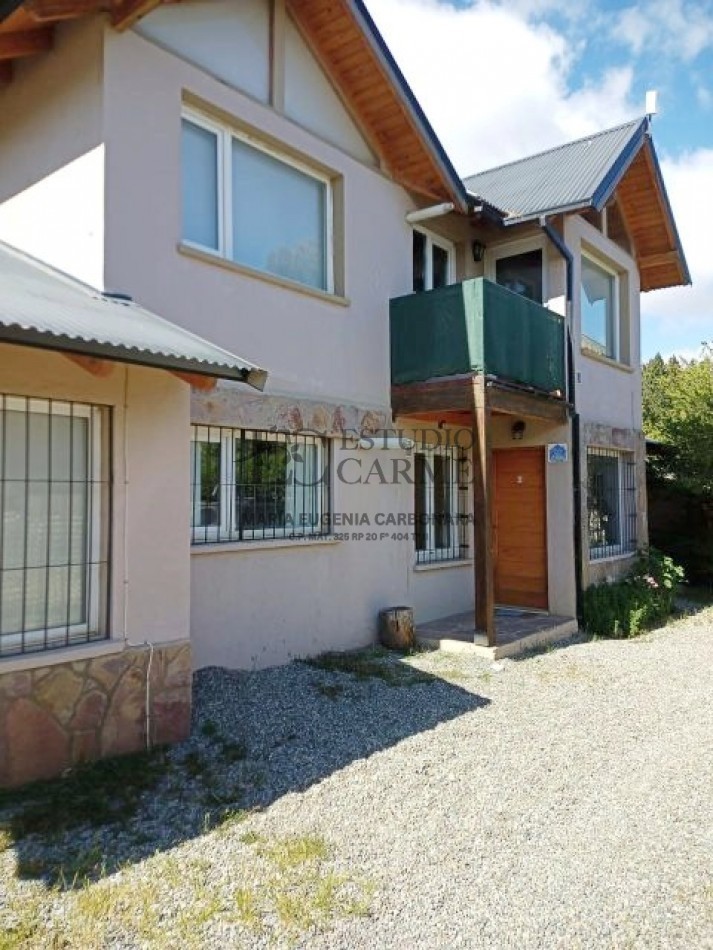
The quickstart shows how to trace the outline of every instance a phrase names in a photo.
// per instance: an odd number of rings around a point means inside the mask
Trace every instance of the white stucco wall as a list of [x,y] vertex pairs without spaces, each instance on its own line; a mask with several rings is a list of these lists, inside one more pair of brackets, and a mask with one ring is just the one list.
[[104,216],[104,165],[102,111],[102,60],[103,24],[99,17],[56,27],[53,51],[15,64],[16,73],[13,82],[0,90],[0,239],[16,246],[93,285],[103,288]]
[[[414,510],[414,487],[404,478],[393,479],[393,464],[413,461],[409,452],[378,447],[362,451],[341,440],[333,440],[332,510],[340,516],[333,541],[287,543],[275,542],[196,546],[192,551],[191,608],[194,662],[197,668],[214,664],[240,668],[261,668],[324,651],[355,648],[376,642],[378,610],[397,605],[412,606],[417,623],[474,608],[473,562],[456,562],[435,569],[415,567],[414,527],[389,525],[389,516],[407,515]],[[370,473],[377,459],[389,484]],[[352,514],[368,522],[350,525],[343,522]]]
[[115,364],[109,377],[97,378],[56,353],[0,343],[0,390],[5,394],[72,400],[109,406],[112,411],[113,494],[111,520],[110,638],[121,642],[125,635],[133,642],[165,643],[189,638],[190,557],[187,525],[177,514],[189,510],[189,450],[186,436],[189,416],[189,387],[164,371]]
[[[412,204],[403,190],[376,171],[236,90],[133,33],[106,35],[105,98],[107,134],[107,193],[106,282],[125,291],[149,307],[270,369],[268,391],[300,394],[382,408],[389,406],[388,300],[411,287],[411,233],[403,217]],[[177,252],[181,236],[180,161],[179,140],[182,91],[210,104],[212,108],[327,169],[343,184],[343,243],[345,250],[344,300],[305,293]]]
[[[577,408],[583,422],[597,422],[627,429],[641,430],[642,423],[640,345],[640,290],[638,272],[635,262],[624,250],[579,216],[570,216],[565,221],[564,238],[574,255],[573,277],[575,290],[573,305],[573,323],[577,396]],[[596,252],[617,270],[625,274],[628,294],[624,305],[628,312],[630,354],[628,364],[599,359],[582,351],[580,311],[581,257],[583,244]]]

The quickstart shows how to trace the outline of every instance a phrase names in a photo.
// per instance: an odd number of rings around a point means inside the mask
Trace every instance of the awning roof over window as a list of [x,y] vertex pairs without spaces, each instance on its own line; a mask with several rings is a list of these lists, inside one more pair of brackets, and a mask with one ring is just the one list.
[[267,371],[139,306],[127,297],[105,294],[5,244],[0,241],[0,342],[20,344],[192,374],[243,381],[260,390],[264,388]]

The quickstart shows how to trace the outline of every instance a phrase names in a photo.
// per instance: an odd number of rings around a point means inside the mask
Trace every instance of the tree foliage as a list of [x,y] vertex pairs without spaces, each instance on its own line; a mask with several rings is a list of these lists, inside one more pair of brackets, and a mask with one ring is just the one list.
[[643,367],[643,389],[644,427],[647,437],[663,444],[661,451],[653,454],[651,462],[655,475],[698,497],[705,502],[713,501],[713,346],[704,343],[700,358],[689,360],[673,357],[666,361],[658,354]]

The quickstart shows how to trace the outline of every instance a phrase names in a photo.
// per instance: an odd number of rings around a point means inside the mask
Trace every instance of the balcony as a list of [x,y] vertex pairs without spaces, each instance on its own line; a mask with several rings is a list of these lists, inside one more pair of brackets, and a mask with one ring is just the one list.
[[428,292],[416,293],[391,300],[390,310],[392,386],[466,374],[480,374],[547,393],[561,395],[565,390],[564,318],[542,306],[483,278],[476,278]]

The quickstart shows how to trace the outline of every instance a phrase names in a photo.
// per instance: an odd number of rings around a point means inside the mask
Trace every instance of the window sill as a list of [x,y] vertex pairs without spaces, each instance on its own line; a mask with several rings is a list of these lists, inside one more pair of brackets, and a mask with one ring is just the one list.
[[267,283],[336,305],[347,307],[351,305],[350,298],[314,288],[298,282],[246,266],[227,259],[218,255],[181,242],[177,246],[178,252],[187,257],[245,276],[257,279]]
[[470,566],[474,563],[473,559],[465,558],[467,559],[458,559],[439,561],[428,563],[417,563],[412,566],[413,571],[418,573],[442,570]]
[[125,641],[121,639],[107,639],[99,641],[54,649],[35,651],[30,653],[9,655],[0,659],[0,676],[6,673],[19,672],[36,668],[73,662],[77,662],[122,652],[126,647]]
[[591,360],[621,371],[629,374],[633,374],[635,370],[631,365],[622,362],[599,354],[582,347],[581,352],[583,356]]
[[616,561],[622,561],[628,559],[635,558],[638,552],[629,552],[621,554],[614,554],[601,557],[593,557],[590,551],[589,560],[590,564],[594,565]]
[[339,543],[339,539],[331,535],[291,539],[283,538],[222,542],[210,542],[191,545],[191,556],[243,553],[259,550],[267,550],[288,548],[301,549],[305,547],[334,545]]

